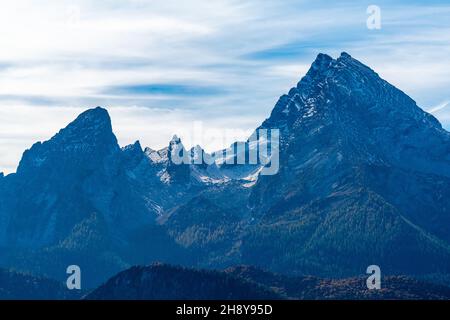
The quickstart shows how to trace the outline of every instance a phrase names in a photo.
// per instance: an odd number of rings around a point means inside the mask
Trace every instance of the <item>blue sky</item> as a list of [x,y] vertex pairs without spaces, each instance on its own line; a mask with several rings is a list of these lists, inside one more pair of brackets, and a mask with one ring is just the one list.
[[[13,172],[23,151],[36,141],[47,139],[86,108],[99,105],[107,106],[112,116],[114,129],[122,146],[140,138],[143,145],[158,148],[165,146],[175,132],[189,145],[199,143],[191,133],[200,120],[205,130],[220,132],[234,128],[234,135],[201,143],[209,150],[225,146],[237,138],[243,138],[268,116],[278,97],[289,90],[303,76],[318,53],[323,52],[335,57],[344,50],[377,71],[381,76],[407,93],[425,110],[432,110],[446,128],[450,129],[450,1],[341,1],[337,4],[329,1],[263,0],[238,1],[232,0],[175,0],[39,1],[19,0],[2,5],[0,13],[0,138],[0,171]],[[373,4],[381,8],[381,30],[370,30],[366,27],[367,7]]]

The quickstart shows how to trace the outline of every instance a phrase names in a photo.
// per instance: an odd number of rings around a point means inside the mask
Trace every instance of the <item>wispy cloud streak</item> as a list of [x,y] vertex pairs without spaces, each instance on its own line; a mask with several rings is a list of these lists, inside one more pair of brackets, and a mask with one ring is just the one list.
[[[33,140],[39,140],[66,122],[67,118],[80,112],[86,107],[99,105],[112,106],[111,110],[127,110],[131,113],[146,110],[146,119],[161,119],[163,109],[177,119],[175,111],[183,115],[184,122],[177,123],[177,128],[190,128],[195,118],[215,123],[216,119],[226,116],[229,124],[256,125],[267,117],[276,100],[302,77],[317,54],[323,52],[336,56],[342,51],[347,51],[373,68],[384,78],[409,94],[426,110],[449,99],[450,75],[450,4],[445,1],[377,1],[382,11],[382,30],[367,30],[366,23],[368,1],[342,1],[331,5],[329,1],[221,0],[208,1],[196,0],[115,0],[99,1],[77,0],[43,0],[38,3],[30,0],[4,2],[0,11],[0,106],[2,110],[0,137],[0,170],[13,171],[20,158],[20,152],[11,153],[7,150],[25,150]],[[121,141],[128,141],[127,136],[132,136],[157,145],[165,145],[168,134],[151,132],[160,140],[149,139],[141,126],[131,128],[119,121],[114,128]],[[449,128],[450,107],[432,111]],[[33,124],[36,118],[22,117],[24,108],[46,120],[39,126]],[[21,132],[27,139],[12,139],[10,132]],[[44,126],[46,134],[39,130]]]

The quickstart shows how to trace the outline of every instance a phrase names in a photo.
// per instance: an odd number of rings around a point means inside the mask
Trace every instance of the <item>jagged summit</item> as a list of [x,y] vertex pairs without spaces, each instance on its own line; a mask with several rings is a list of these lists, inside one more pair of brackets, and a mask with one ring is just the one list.
[[340,58],[352,58],[351,55],[346,52],[341,52]]
[[335,61],[332,57],[326,54],[320,53],[319,53],[314,61],[311,66],[311,70],[321,70],[326,69],[330,66],[333,61]]
[[170,141],[170,143],[181,143],[181,138],[180,138],[175,134]]
[[60,130],[57,134],[48,141],[35,143],[29,150],[25,151],[17,170],[18,173],[33,170],[38,167],[53,167],[61,165],[66,162],[76,162],[80,163],[85,162],[89,164],[88,166],[93,166],[103,161],[105,157],[119,151],[120,149],[116,137],[113,132],[110,117],[106,109],[99,107],[88,110],[82,113],[72,122],[65,128]]
[[322,86],[326,84],[328,80],[333,80],[335,81],[340,77],[347,73],[351,73],[353,77],[359,78],[363,75],[369,77],[377,78],[379,76],[374,71],[359,61],[351,57],[351,55],[343,51],[337,59],[334,59],[327,54],[319,53],[306,75],[300,80],[296,87],[297,91],[294,94],[302,90],[307,90],[309,86],[320,85]]
[[137,166],[144,157],[145,155],[140,143],[139,140],[134,143],[126,146],[122,148],[122,153],[124,160],[125,166],[129,167],[127,168],[132,168]]
[[66,129],[73,128],[84,129],[110,129],[112,132],[111,119],[107,110],[101,107],[97,107],[95,108],[89,109],[79,115]]
[[170,159],[173,157],[171,156],[183,157],[186,152],[186,151],[182,143],[180,138],[176,135],[175,134],[171,140],[170,140],[168,148],[169,158]]
[[127,151],[132,150],[136,150],[142,152],[144,152],[141,145],[139,139],[132,144],[126,146],[122,148],[122,150]]
[[109,119],[109,115],[107,109],[104,108],[100,106],[96,106],[98,107],[91,108],[80,114],[81,115],[77,118],[92,118],[90,119],[99,118],[105,118]]
[[320,83],[324,84],[327,80],[339,78],[341,76],[347,73],[351,73],[353,77],[359,78],[363,76],[374,79],[379,78],[378,74],[357,59],[352,58],[352,56],[346,52],[342,52],[338,58],[334,59],[330,56],[326,54],[320,53],[317,56],[306,75],[300,80],[296,87],[297,90],[305,90],[307,85],[317,85]]
[[51,139],[51,141],[58,141],[59,143],[70,144],[76,144],[99,145],[103,144],[112,145],[117,145],[117,140],[113,133],[111,122],[111,119],[107,110],[97,106],[96,108],[90,109],[81,114],[72,122]]
[[342,114],[350,112],[355,116],[366,118],[370,126],[394,125],[394,122],[410,122],[413,126],[422,127],[421,123],[425,123],[427,127],[442,130],[441,124],[431,115],[419,108],[413,99],[383,79],[373,70],[359,61],[353,58],[347,52],[342,52],[338,58],[334,59],[328,55],[320,53],[315,60],[306,74],[288,94],[282,95],[274,108],[270,117],[263,123],[263,127],[280,128],[286,132],[290,127],[319,119],[324,123],[327,117],[328,122],[336,124],[336,119],[329,119],[336,116],[335,112]]

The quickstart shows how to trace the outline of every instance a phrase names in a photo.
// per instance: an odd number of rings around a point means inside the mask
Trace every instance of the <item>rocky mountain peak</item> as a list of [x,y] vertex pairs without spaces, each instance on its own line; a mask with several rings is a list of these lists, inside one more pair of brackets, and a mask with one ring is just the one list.
[[442,127],[436,119],[419,108],[413,99],[397,88],[381,78],[375,71],[359,61],[353,58],[347,52],[343,52],[336,60],[325,54],[319,54],[304,77],[286,94],[280,97],[270,117],[263,123],[263,127],[278,128],[287,134],[293,126],[319,119],[324,122],[337,124],[336,119],[323,120],[331,116],[343,118],[344,113],[351,117],[360,118],[357,122],[364,121],[368,126],[375,127],[384,126],[396,122],[403,122],[421,127],[423,123],[438,130]]
[[126,146],[121,150],[128,152],[135,152],[135,151],[140,153],[144,152],[142,148],[139,140],[138,140],[134,143]]
[[133,144],[131,144],[126,146],[122,148],[122,153],[124,160],[125,166],[130,167],[134,167],[138,165],[140,161],[144,158],[145,154],[143,150],[139,141],[137,141]]
[[103,161],[105,157],[120,151],[120,148],[113,132],[110,117],[106,109],[99,107],[88,110],[79,115],[77,118],[48,141],[35,143],[30,150],[25,151],[17,171],[17,173],[45,166],[54,166],[62,162],[89,162],[89,166],[94,166],[98,163]]
[[64,129],[63,129],[53,138],[65,143],[76,143],[83,142],[92,144],[97,143],[118,143],[113,133],[110,117],[106,109],[97,106],[96,108],[87,110],[81,114],[71,123]]

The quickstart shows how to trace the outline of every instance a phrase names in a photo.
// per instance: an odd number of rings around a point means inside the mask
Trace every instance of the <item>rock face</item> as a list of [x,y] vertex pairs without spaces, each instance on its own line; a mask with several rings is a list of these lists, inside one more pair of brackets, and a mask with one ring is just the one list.
[[126,174],[124,162],[127,152],[120,149],[113,133],[108,113],[103,108],[96,108],[81,114],[77,119],[47,142],[37,143],[29,150],[25,152],[16,173],[5,178],[8,185],[7,195],[4,199],[6,210],[10,215],[10,221],[6,231],[6,240],[8,245],[35,247],[56,243],[66,237],[73,227],[99,210],[109,225],[114,226],[125,232],[140,225],[152,223],[154,219],[141,195],[133,192],[132,184]]
[[[411,98],[382,79],[371,69],[344,53],[336,60],[323,54],[319,55],[307,74],[289,94],[281,97],[269,118],[262,124],[263,128],[282,128],[280,171],[276,176],[260,177],[250,196],[250,202],[254,214],[259,220],[244,242],[244,262],[254,262],[258,256],[261,265],[268,265],[277,270],[321,270],[325,273],[346,275],[353,274],[372,262],[383,265],[385,271],[396,273],[408,273],[436,271],[449,272],[450,216],[450,136],[434,117],[421,110]],[[271,246],[273,239],[277,239],[277,246]]]
[[[196,162],[200,156],[207,158],[226,151],[220,151],[208,156],[200,146],[187,150],[176,135],[163,150],[143,149],[139,142],[120,149],[113,133],[107,111],[101,108],[89,109],[47,142],[38,143],[25,152],[16,173],[0,178],[0,263],[59,279],[66,275],[58,273],[75,260],[81,261],[93,287],[111,275],[133,264],[142,264],[157,260],[184,265],[221,268],[242,263],[290,274],[312,274],[330,277],[353,276],[363,273],[368,265],[379,264],[385,274],[425,275],[432,274],[445,278],[450,274],[450,136],[434,117],[420,109],[411,98],[379,77],[375,72],[346,53],[336,59],[320,53],[304,78],[278,101],[270,116],[259,129],[280,129],[280,171],[275,175],[259,175],[262,164],[243,165],[229,164],[218,161],[208,164]],[[238,158],[236,144],[232,144],[230,157]],[[244,152],[254,147],[247,140]]]

